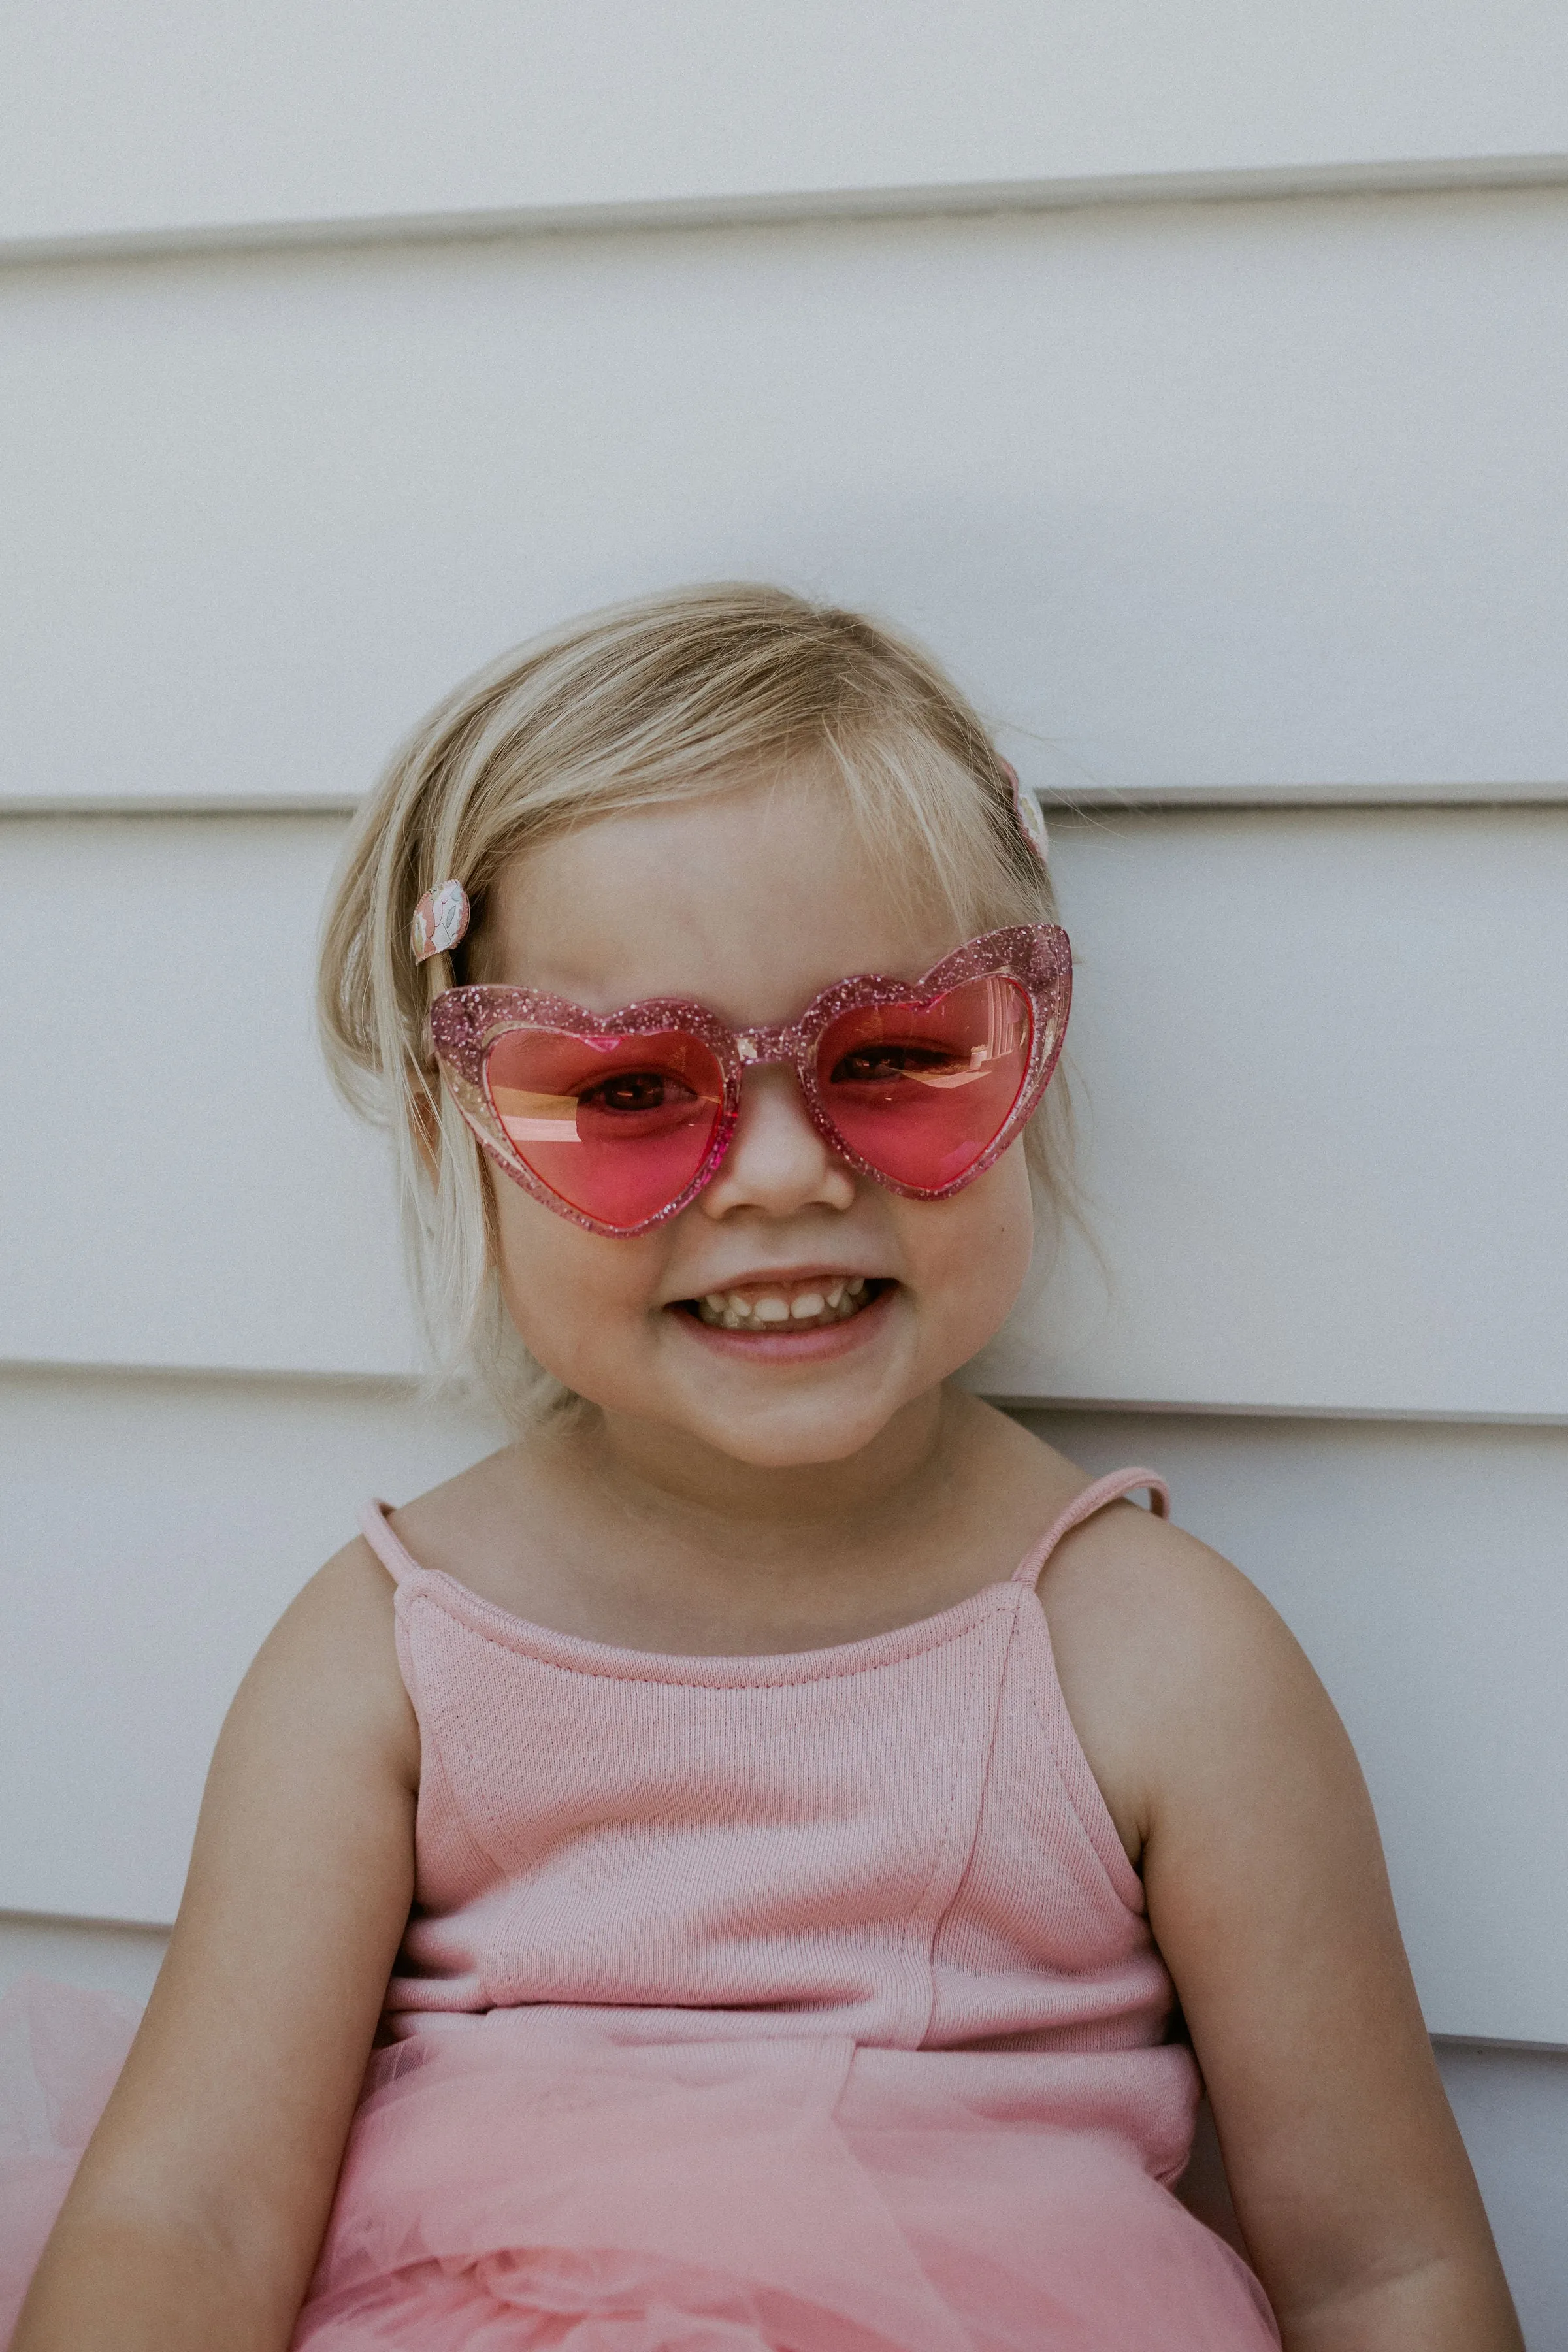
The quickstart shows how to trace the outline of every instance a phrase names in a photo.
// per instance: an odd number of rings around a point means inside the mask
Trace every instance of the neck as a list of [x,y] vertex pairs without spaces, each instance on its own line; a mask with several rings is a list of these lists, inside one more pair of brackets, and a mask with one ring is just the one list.
[[883,1539],[902,1518],[924,1513],[950,1479],[953,1433],[970,1401],[939,1387],[902,1406],[866,1448],[843,1460],[772,1467],[747,1464],[665,1425],[615,1414],[597,1413],[573,1434],[578,1467],[594,1480],[601,1496],[622,1514],[707,1546],[745,1532],[748,1550],[797,1548],[805,1538],[834,1550],[855,1548],[873,1523]]

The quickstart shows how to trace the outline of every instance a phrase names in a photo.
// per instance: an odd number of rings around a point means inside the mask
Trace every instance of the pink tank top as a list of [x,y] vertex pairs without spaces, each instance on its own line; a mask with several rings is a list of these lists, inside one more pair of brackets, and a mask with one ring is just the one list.
[[[317,2270],[292,2337],[293,2352],[357,2346],[609,2345],[623,2352],[1279,2352],[1267,2296],[1238,2257],[1168,2193],[1188,2156],[1198,2078],[1190,2050],[1164,2038],[1173,2000],[1131,1869],[1065,1710],[1035,1581],[1061,1536],[1114,1497],[1159,1479],[1131,1469],[1089,1486],[1006,1582],[897,1631],[826,1649],[762,1657],[647,1655],[531,1626],[413,1561],[373,1505],[363,1531],[396,1581],[397,1652],[423,1733],[415,1903],[347,2145]],[[124,2043],[99,2049],[73,2014],[23,2113],[76,2116],[66,2142],[13,2155],[0,2216],[0,2336],[4,2336]]]
[[1143,2168],[1167,2180],[1185,2163],[1197,2083],[1189,2051],[1164,2040],[1173,1993],[1146,1923],[1142,1890],[1065,1708],[1036,1581],[1061,1538],[1110,1501],[1142,1487],[1168,1509],[1164,1482],[1141,1467],[1107,1475],[1081,1492],[1006,1581],[905,1627],[839,1645],[783,1654],[675,1656],[606,1646],[528,1623],[413,1560],[374,1503],[363,1513],[364,1534],[395,1580],[397,1654],[423,1738],[415,1907],[387,1996],[384,2031],[394,2041],[450,2027],[479,2011],[573,2012],[621,2043],[830,2036],[870,2052],[992,2053],[984,2079],[1014,2114],[1109,2127],[1134,2140]]

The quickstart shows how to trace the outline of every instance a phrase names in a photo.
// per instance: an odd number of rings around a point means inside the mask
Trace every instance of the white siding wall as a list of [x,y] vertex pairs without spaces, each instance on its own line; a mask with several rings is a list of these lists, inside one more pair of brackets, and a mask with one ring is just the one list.
[[0,1653],[0,1977],[26,1964],[142,1988],[176,1899],[205,1756],[229,1692],[261,1633],[374,1489],[404,1498],[494,1441],[476,1415],[415,1407],[415,1352],[376,1150],[331,1100],[309,1034],[310,941],[344,814],[402,728],[466,667],[567,610],[673,580],[743,572],[870,604],[926,635],[981,698],[1030,780],[1077,805],[1052,827],[1081,973],[1073,1041],[1100,1271],[1073,1243],[977,1375],[1094,1468],[1139,1455],[1170,1471],[1183,1519],[1242,1560],[1297,1628],[1352,1727],[1374,1790],[1415,1969],[1538,2352],[1568,2348],[1568,1971],[1565,1250],[1568,516],[1568,36],[1556,8],[1014,5],[283,5],[262,14],[16,7],[0,122],[0,527],[13,557],[0,619],[0,880],[13,947],[0,1152],[0,1518],[8,1637]]
[[1568,144],[1568,23],[1550,0],[1318,1],[1310,11],[1279,0],[273,0],[265,11],[215,10],[197,0],[91,0],[63,12],[45,0],[9,0],[7,75],[0,102],[0,232],[28,245],[276,231],[305,224],[567,216],[593,208],[879,205],[899,195],[1006,191],[1056,198],[1269,176],[1390,181],[1548,172]]

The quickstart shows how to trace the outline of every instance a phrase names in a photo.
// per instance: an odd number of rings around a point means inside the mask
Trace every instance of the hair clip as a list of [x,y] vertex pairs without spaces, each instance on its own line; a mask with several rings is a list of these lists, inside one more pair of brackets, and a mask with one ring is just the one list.
[[998,763],[1010,784],[1015,812],[1021,833],[1043,866],[1048,865],[1048,831],[1039,801],[1033,791],[1022,785],[1016,769],[1006,760],[999,760]]
[[470,919],[470,902],[461,884],[453,878],[435,886],[419,899],[413,914],[411,929],[412,950],[416,961],[421,963],[437,954],[450,951],[465,937]]

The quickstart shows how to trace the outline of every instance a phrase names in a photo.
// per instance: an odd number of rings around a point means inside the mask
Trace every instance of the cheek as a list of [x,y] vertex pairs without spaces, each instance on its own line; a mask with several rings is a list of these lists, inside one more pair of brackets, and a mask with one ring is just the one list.
[[928,1306],[952,1320],[972,1353],[987,1341],[1012,1307],[1027,1274],[1034,1243],[1034,1203],[1022,1143],[1017,1143],[980,1179],[948,1202],[931,1204],[930,1222],[914,1220],[911,1274]]
[[526,1347],[548,1370],[574,1388],[582,1388],[581,1372],[605,1349],[626,1352],[630,1328],[641,1325],[656,1285],[663,1248],[658,1234],[622,1241],[593,1234],[531,1199],[498,1171],[491,1179],[500,1281],[507,1308]]

